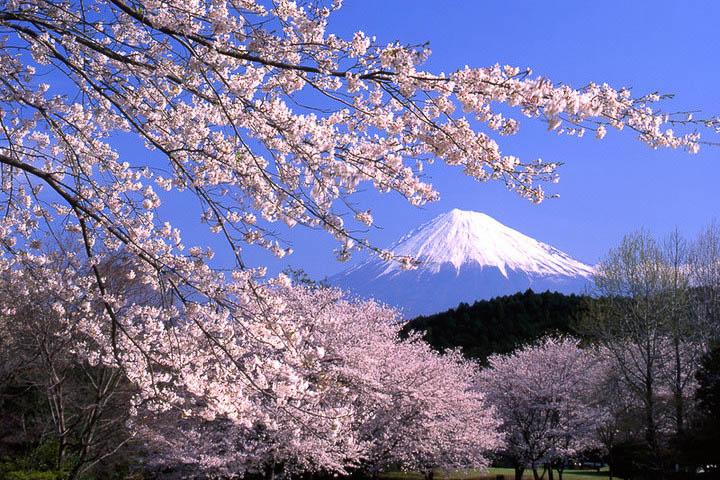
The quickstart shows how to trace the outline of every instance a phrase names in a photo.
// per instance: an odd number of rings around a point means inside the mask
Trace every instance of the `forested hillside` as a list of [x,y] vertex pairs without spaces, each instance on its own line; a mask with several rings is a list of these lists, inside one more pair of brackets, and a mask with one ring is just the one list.
[[439,350],[460,347],[466,357],[477,359],[483,362],[492,353],[507,353],[548,333],[573,333],[573,327],[588,308],[590,297],[582,295],[566,295],[555,292],[536,293],[529,289],[525,292],[476,302],[472,305],[461,303],[456,308],[429,316],[420,316],[408,322],[402,331],[405,336],[412,330],[426,333],[422,336],[432,347]]

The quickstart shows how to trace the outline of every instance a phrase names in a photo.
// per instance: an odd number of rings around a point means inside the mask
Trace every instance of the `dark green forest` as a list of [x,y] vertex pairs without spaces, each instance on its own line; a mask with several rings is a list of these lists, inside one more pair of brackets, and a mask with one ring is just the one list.
[[407,336],[411,331],[424,332],[423,337],[432,347],[440,351],[460,347],[465,356],[485,363],[487,357],[495,353],[508,353],[520,346],[531,342],[547,334],[577,334],[575,328],[582,316],[589,308],[591,298],[583,295],[566,295],[554,292],[535,293],[530,289],[525,292],[491,299],[477,301],[473,304],[461,303],[455,308],[429,316],[421,316],[409,321],[402,330],[402,335]]

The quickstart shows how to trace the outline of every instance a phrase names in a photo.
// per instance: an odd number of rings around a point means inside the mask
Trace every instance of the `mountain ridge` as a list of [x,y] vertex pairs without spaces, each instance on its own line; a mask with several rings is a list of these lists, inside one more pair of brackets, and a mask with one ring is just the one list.
[[330,283],[350,291],[361,297],[373,297],[388,304],[401,307],[406,315],[429,314],[455,307],[458,303],[490,298],[494,296],[511,294],[531,288],[536,291],[552,290],[564,293],[578,293],[586,286],[593,271],[592,267],[578,261],[561,251],[512,229],[483,213],[454,209],[434,218],[409,232],[388,248],[396,255],[410,255],[420,262],[416,270],[403,270],[397,262],[386,263],[376,258],[368,260],[335,275],[329,279]]

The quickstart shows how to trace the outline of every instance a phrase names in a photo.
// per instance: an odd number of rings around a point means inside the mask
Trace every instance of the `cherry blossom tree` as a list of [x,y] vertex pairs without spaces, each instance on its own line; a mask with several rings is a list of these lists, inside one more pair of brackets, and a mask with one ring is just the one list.
[[[34,261],[23,262],[23,270],[6,270],[7,263],[0,264],[0,382],[5,400],[17,397],[16,403],[27,403],[26,408],[16,411],[10,408],[2,408],[2,435],[24,438],[20,445],[46,445],[52,450],[47,457],[51,468],[71,480],[93,471],[100,476],[115,469],[116,456],[123,460],[129,451],[128,444],[135,435],[125,426],[129,416],[129,401],[138,390],[127,379],[120,368],[93,360],[86,352],[93,351],[91,337],[83,334],[83,329],[75,329],[76,324],[86,322],[99,308],[88,305],[81,290],[66,291],[61,288],[71,282],[57,282],[59,276],[75,276],[83,262],[72,246],[64,250],[48,252],[48,265],[41,269]],[[99,271],[108,277],[107,287],[115,294],[147,304],[154,303],[154,292],[126,278],[125,259],[119,258],[113,262],[98,265]],[[37,391],[42,401],[38,405],[28,400]],[[38,428],[25,429],[28,417]]]
[[493,355],[488,359],[489,367],[482,371],[478,383],[478,388],[487,393],[487,398],[503,420],[502,430],[507,434],[506,455],[514,460],[516,479],[520,479],[525,468],[530,467],[536,480],[540,478],[538,468],[544,467],[557,468],[561,479],[563,466],[575,454],[596,445],[595,430],[602,418],[603,410],[595,403],[594,398],[603,369],[593,354],[579,348],[577,340],[569,338],[561,339],[546,336],[535,345],[528,345],[508,355]]
[[382,402],[375,401],[366,411],[364,421],[359,427],[363,437],[371,446],[365,462],[373,476],[395,464],[406,470],[417,470],[432,475],[433,469],[439,468],[447,472],[483,468],[487,466],[487,452],[499,446],[501,437],[497,431],[499,423],[491,413],[482,393],[472,389],[477,374],[476,367],[457,352],[447,352],[441,355],[431,350],[418,336],[404,341],[391,350],[385,350],[385,355],[376,350],[375,354],[383,363],[381,373],[384,377],[381,393]]
[[482,468],[488,465],[487,453],[500,445],[501,437],[497,431],[498,421],[480,393],[472,388],[477,373],[475,365],[454,352],[441,355],[416,338],[399,341],[397,312],[372,302],[350,302],[341,299],[341,291],[312,287],[294,287],[282,291],[290,310],[295,314],[295,327],[305,333],[298,348],[314,354],[314,361],[305,363],[301,381],[309,384],[308,391],[328,390],[341,393],[333,397],[326,395],[322,402],[336,401],[337,409],[347,407],[344,416],[336,425],[336,441],[331,443],[317,435],[312,426],[318,421],[309,417],[304,425],[297,414],[289,415],[274,402],[264,401],[266,417],[244,425],[223,416],[207,419],[186,417],[174,411],[161,413],[148,421],[138,422],[139,431],[152,447],[148,461],[159,466],[232,475],[251,470],[263,472],[266,478],[281,474],[333,471],[363,470],[373,477],[390,465],[425,471],[440,468],[450,471]]
[[[79,352],[90,362],[119,367],[140,390],[134,405],[211,420],[219,416],[243,426],[269,422],[278,411],[314,428],[315,437],[335,445],[349,415],[347,405],[338,406],[336,389],[313,390],[304,381],[305,364],[316,361],[316,353],[299,348],[307,339],[279,288],[285,288],[286,278],[264,279],[265,268],[245,264],[241,249],[248,244],[261,245],[280,257],[291,251],[267,229],[272,222],[323,228],[339,241],[337,257],[345,261],[354,249],[366,249],[412,269],[415,260],[396,257],[371,245],[361,232],[374,222],[368,207],[352,203],[352,194],[365,185],[404,196],[413,206],[437,199],[438,193],[421,176],[422,165],[439,160],[479,180],[504,182],[510,190],[537,202],[546,196],[541,182],[557,180],[555,163],[504,155],[495,139],[517,132],[518,120],[498,111],[497,104],[515,108],[519,115],[546,121],[551,131],[579,136],[589,131],[601,139],[609,128],[632,130],[646,145],[697,151],[701,143],[699,129],[716,130],[719,121],[660,113],[655,103],[666,97],[654,94],[633,98],[630,91],[593,83],[576,90],[510,66],[460,69],[450,74],[433,74],[420,68],[430,52],[424,47],[382,45],[361,31],[346,39],[330,32],[332,14],[341,4],[278,1],[72,0],[61,3],[44,0],[0,0],[0,198],[3,208],[0,230],[3,266],[10,276],[22,274],[23,263],[32,262],[49,272],[42,280],[59,295],[81,294],[85,306],[102,305],[73,326],[73,333],[90,339]],[[186,246],[175,223],[183,212],[165,222],[160,210],[171,195],[193,200],[203,210],[198,221],[223,239],[236,264],[223,270],[209,266],[215,252],[205,246]],[[98,265],[120,255],[132,257],[128,274],[163,298],[151,306],[111,292]],[[38,248],[57,239],[59,229],[71,233],[83,246],[85,259],[72,275],[55,276]],[[119,156],[117,143],[130,138],[147,148],[146,156]]]

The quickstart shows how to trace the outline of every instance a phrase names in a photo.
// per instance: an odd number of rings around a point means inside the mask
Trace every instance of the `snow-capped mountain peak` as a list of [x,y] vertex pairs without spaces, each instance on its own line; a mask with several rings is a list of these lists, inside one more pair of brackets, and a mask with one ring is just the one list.
[[[504,277],[508,277],[508,269],[541,275],[589,276],[592,272],[591,267],[573,259],[566,254],[546,244],[539,242],[508,227],[489,216],[478,212],[455,209],[438,216],[414,230],[389,248],[395,255],[409,255],[420,261],[419,269],[436,274],[444,265],[451,264],[458,274],[462,265],[498,268]],[[402,269],[397,263],[388,263],[380,275],[394,274]]]
[[396,262],[387,263],[375,258],[361,263],[330,278],[331,283],[348,290],[361,297],[373,297],[385,303],[400,307],[408,318],[420,314],[430,314],[457,306],[459,302],[468,302],[521,292],[531,288],[537,292],[548,290],[579,294],[587,287],[593,271],[591,267],[548,245],[515,231],[487,215],[477,212],[454,209],[437,217],[415,229],[388,248],[396,255],[412,257],[420,262],[416,270],[406,271]]

